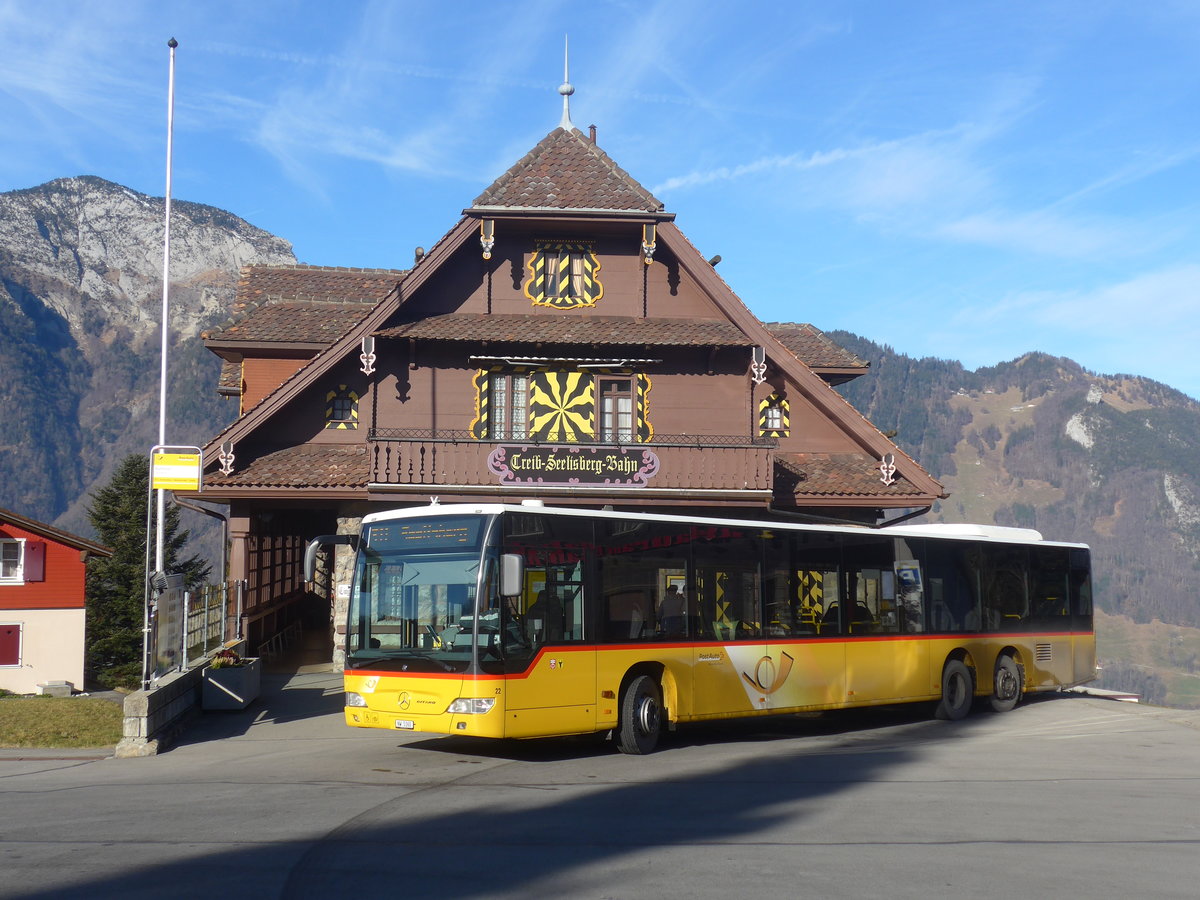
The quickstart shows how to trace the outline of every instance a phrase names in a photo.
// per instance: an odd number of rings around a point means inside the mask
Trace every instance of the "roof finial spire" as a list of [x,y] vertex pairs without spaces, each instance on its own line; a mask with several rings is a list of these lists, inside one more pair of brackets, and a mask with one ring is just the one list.
[[558,91],[563,97],[563,112],[559,127],[564,129],[571,130],[575,129],[570,117],[569,104],[569,99],[575,90],[569,81],[568,52],[568,36],[564,34],[564,82],[559,86]]

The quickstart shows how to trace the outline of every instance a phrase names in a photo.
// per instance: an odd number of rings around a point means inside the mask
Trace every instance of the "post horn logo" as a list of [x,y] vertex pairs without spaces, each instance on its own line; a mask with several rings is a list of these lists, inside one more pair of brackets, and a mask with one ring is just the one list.
[[764,656],[759,659],[755,667],[753,677],[743,671],[743,678],[753,687],[765,694],[772,694],[781,687],[787,679],[794,664],[794,658],[786,653],[782,653],[778,669],[774,660],[769,656]]

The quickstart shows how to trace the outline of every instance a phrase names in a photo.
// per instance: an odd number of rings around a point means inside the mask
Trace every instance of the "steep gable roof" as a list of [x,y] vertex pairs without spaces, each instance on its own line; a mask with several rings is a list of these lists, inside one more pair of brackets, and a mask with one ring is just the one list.
[[869,369],[869,363],[829,339],[822,331],[807,323],[783,323],[773,322],[764,324],[774,337],[790,351],[809,366],[816,369]]
[[102,557],[112,557],[113,550],[97,542],[29,518],[0,507],[0,524],[8,524],[57,542]]
[[497,210],[557,210],[627,212],[662,215],[664,205],[619,166],[592,141],[582,136],[577,130],[559,127],[550,133],[475,200],[472,211]]
[[766,349],[768,359],[785,374],[808,399],[832,421],[839,423],[849,437],[866,453],[878,460],[889,452],[897,462],[897,474],[910,481],[919,492],[931,498],[948,496],[941,484],[880,431],[811,368],[798,359],[744,303],[673,222],[658,225],[658,239],[678,258],[680,265],[747,337]]
[[453,254],[468,238],[477,234],[475,221],[464,217],[425,254],[407,275],[393,286],[383,298],[367,309],[366,314],[343,334],[257,404],[211,439],[204,449],[205,457],[212,463],[216,458],[216,449],[225,440],[238,441],[264,424],[296,394],[312,384],[351,352],[356,352],[360,339],[378,331],[412,293],[418,290]]
[[228,342],[293,342],[327,344],[335,340],[362,318],[368,309],[389,293],[408,274],[408,270],[354,268],[301,265],[282,266],[252,265],[242,267],[231,318],[221,325],[201,334],[210,345]]
[[326,346],[339,338],[365,315],[377,299],[371,303],[338,303],[299,301],[274,301],[255,309],[222,330],[205,332],[205,340],[209,346],[242,343],[256,344],[267,343],[309,344],[319,347]]
[[[262,426],[294,396],[356,349],[360,338],[378,333],[390,337],[416,336],[391,319],[403,305],[478,229],[478,219],[495,210],[519,214],[563,210],[592,213],[655,215],[658,239],[679,261],[680,266],[726,317],[729,336],[739,331],[745,346],[765,346],[768,358],[816,408],[838,425],[857,448],[852,465],[841,462],[836,471],[823,461],[821,482],[833,477],[860,483],[875,462],[890,454],[896,461],[898,475],[912,487],[893,489],[920,503],[946,496],[943,487],[854,408],[789,346],[810,342],[815,335],[802,335],[784,327],[778,335],[760,321],[662,210],[662,204],[622,170],[594,144],[571,129],[554,130],[476,200],[476,204],[381,302],[300,370],[209,443],[211,449],[227,438],[236,442]],[[427,329],[424,336],[447,340],[446,322],[433,318],[409,325],[416,330]],[[809,478],[814,476],[814,460],[808,460]],[[503,322],[498,325],[508,333],[514,323]]]

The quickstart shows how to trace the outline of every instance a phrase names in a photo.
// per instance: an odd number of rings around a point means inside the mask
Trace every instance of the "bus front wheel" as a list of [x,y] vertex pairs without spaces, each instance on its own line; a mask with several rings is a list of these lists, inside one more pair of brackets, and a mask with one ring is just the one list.
[[970,710],[973,699],[973,681],[968,667],[961,660],[951,659],[945,665],[942,678],[942,696],[935,713],[937,718],[954,721],[964,718]]
[[993,692],[989,700],[992,709],[996,712],[1007,712],[1014,708],[1020,700],[1023,686],[1023,674],[1022,669],[1011,656],[1003,655],[997,660],[994,673],[993,686]]
[[659,686],[653,678],[647,675],[639,675],[629,682],[622,697],[618,742],[620,751],[627,754],[640,755],[652,752],[657,744],[661,726],[661,698]]

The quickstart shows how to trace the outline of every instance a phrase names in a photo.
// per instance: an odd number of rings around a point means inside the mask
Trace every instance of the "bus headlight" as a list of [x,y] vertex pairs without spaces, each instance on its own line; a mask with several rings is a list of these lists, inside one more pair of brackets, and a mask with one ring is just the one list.
[[345,692],[345,707],[367,707],[367,702],[363,696],[354,692]]
[[447,711],[453,714],[484,714],[490,711],[495,703],[494,698],[459,698],[452,702]]

